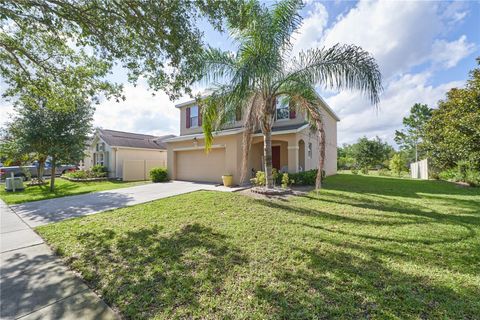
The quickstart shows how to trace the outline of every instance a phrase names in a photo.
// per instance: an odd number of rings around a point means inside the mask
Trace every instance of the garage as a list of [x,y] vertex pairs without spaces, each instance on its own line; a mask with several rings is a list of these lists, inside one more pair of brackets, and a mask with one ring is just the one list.
[[203,182],[208,182],[221,183],[223,174],[225,174],[225,148],[221,148],[211,149],[207,155],[203,148],[198,150],[193,150],[175,151],[176,171],[176,179],[181,180]]

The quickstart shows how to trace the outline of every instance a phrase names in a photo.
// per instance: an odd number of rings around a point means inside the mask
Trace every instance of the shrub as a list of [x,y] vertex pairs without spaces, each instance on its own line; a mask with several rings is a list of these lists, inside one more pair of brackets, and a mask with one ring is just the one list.
[[280,174],[276,168],[272,168],[272,177],[274,185],[275,186],[281,184],[282,175]]
[[98,165],[94,165],[91,169],[91,170],[95,177],[106,177],[108,173],[108,169],[106,166]]
[[357,168],[352,168],[351,171],[352,174],[357,175],[359,174],[357,173],[359,173]]
[[78,171],[69,172],[64,175],[68,177],[68,178],[79,179],[84,179],[89,178],[87,171],[83,170],[76,170]]
[[[319,171],[316,169],[312,169],[314,170],[310,170],[302,172],[297,173],[289,174],[289,180],[293,180],[292,184],[297,185],[315,185],[317,173]],[[325,179],[325,172],[323,169],[322,174],[322,181],[324,177]]]
[[265,174],[263,171],[257,171],[255,174],[255,178],[251,179],[252,184],[256,186],[265,186],[266,179]]
[[168,176],[167,169],[158,167],[159,168],[152,168],[150,171],[150,178],[152,182],[164,182],[168,181]]
[[378,170],[378,175],[381,176],[388,176],[392,175],[389,173],[391,172],[386,169],[383,168]]
[[107,176],[107,172],[95,172],[91,170],[77,170],[75,171],[67,172],[67,173],[63,175],[65,176],[72,179],[84,179],[99,178],[103,178]]
[[369,171],[368,167],[364,167],[362,168],[361,169],[361,173],[367,175],[368,175]]
[[439,173],[438,175],[440,179],[449,181],[452,180],[452,181],[455,180],[456,174],[456,170],[454,169],[447,169],[449,170],[445,170]]
[[402,171],[404,171],[406,166],[406,162],[402,155],[398,153],[395,153],[391,159],[389,164],[390,170],[399,176],[401,176]]
[[473,165],[465,161],[460,161],[455,168],[445,170],[439,173],[439,178],[443,180],[453,181],[458,182],[465,182],[472,186],[480,186],[480,170],[476,169]]
[[286,189],[290,185],[290,181],[289,174],[287,173],[283,173],[281,181],[281,184],[282,188]]
[[468,183],[471,186],[480,186],[480,171],[476,170],[468,169],[465,173],[465,177],[464,181]]

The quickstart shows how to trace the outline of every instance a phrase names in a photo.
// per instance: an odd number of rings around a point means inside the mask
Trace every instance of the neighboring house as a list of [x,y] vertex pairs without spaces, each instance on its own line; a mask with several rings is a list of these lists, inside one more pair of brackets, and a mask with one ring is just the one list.
[[[224,129],[214,134],[214,139],[210,153],[206,153],[204,147],[204,137],[201,126],[201,114],[195,101],[190,101],[176,105],[180,111],[180,136],[164,140],[168,147],[168,167],[169,175],[172,179],[205,182],[221,183],[221,176],[225,174],[232,174],[236,184],[240,183],[242,160],[242,136],[243,132],[241,115],[237,115]],[[281,171],[293,173],[317,168],[319,154],[317,133],[311,131],[306,121],[306,115],[296,111],[288,106],[277,102],[276,119],[273,126],[272,139],[272,157],[273,167]],[[332,175],[336,173],[337,151],[337,123],[339,119],[328,105],[322,99],[323,113],[326,136],[326,143],[325,170],[327,175]],[[248,177],[252,176],[255,171],[264,169],[263,154],[263,135],[258,131],[253,137],[248,163]]]
[[117,131],[98,128],[89,145],[86,152],[87,155],[83,162],[83,168],[88,169],[95,165],[102,165],[108,168],[110,178],[119,178],[125,180],[139,180],[148,179],[148,171],[153,167],[166,167],[167,163],[167,149],[164,139],[175,137],[175,135],[157,136]]

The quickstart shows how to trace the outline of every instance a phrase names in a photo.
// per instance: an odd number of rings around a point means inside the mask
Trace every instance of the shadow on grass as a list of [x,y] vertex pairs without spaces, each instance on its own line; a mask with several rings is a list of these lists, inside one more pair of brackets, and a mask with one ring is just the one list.
[[462,288],[461,292],[448,287],[432,283],[430,279],[389,268],[380,260],[375,257],[361,258],[343,251],[330,252],[297,248],[308,260],[307,267],[293,271],[283,270],[276,274],[277,281],[256,285],[255,296],[270,305],[274,312],[272,318],[285,319],[317,319],[348,318],[353,319],[368,318],[433,319],[438,318],[473,319],[477,316],[480,305],[475,298],[479,293],[475,286]]
[[[349,195],[342,194],[340,195],[326,193],[314,196],[310,195],[305,195],[302,197],[312,200],[336,204],[343,205],[347,205],[359,208],[375,210],[388,213],[391,219],[393,214],[402,216],[409,216],[413,217],[415,222],[428,221],[440,221],[449,222],[457,224],[461,223],[478,226],[480,225],[480,209],[476,208],[477,210],[469,212],[469,215],[461,214],[455,214],[454,211],[457,205],[455,201],[448,202],[450,203],[443,208],[451,207],[453,211],[447,214],[438,212],[426,206],[418,205],[414,205],[405,201],[389,199],[376,195],[359,195],[353,192]],[[472,201],[477,203],[480,207],[480,202]]]
[[416,198],[420,198],[419,194],[446,195],[480,195],[480,188],[476,187],[461,187],[449,182],[438,180],[428,180],[400,179],[396,178],[355,175],[341,174],[327,178],[324,185],[326,189],[333,189],[337,191],[354,192],[364,194],[376,194],[390,196]]
[[126,318],[136,317],[147,318],[160,315],[167,317],[191,317],[192,313],[208,307],[201,304],[198,299],[204,294],[212,295],[222,291],[223,280],[235,266],[246,263],[246,259],[238,248],[229,243],[227,237],[199,224],[190,224],[171,234],[161,234],[161,227],[156,226],[146,229],[118,234],[112,230],[104,230],[100,232],[84,232],[78,236],[78,240],[86,249],[81,256],[70,259],[69,263],[82,273],[83,277],[92,285],[100,290],[108,303],[119,308]]

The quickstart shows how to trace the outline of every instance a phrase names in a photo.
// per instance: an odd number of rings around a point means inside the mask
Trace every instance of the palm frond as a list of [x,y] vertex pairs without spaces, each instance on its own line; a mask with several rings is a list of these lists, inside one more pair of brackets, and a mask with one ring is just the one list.
[[337,90],[346,89],[358,89],[369,98],[372,104],[377,105],[379,102],[379,96],[383,89],[381,82],[381,74],[378,66],[374,58],[360,47],[352,45],[340,45],[338,44],[328,49],[322,48],[311,49],[306,52],[301,52],[297,58],[293,60],[291,69],[287,71],[283,79],[279,80],[278,87],[288,82],[307,83],[311,85],[322,85],[324,88]]
[[292,33],[296,31],[300,27],[302,19],[299,12],[304,5],[302,0],[283,0],[274,5],[271,15],[272,19],[270,32],[273,34],[273,43],[278,48],[282,48],[284,47],[291,48],[291,39]]
[[214,132],[221,130],[224,126],[236,113],[239,109],[246,105],[251,92],[242,90],[238,86],[224,85],[216,88],[213,94],[198,101],[201,108],[202,116],[202,127],[205,137],[205,146],[206,152],[209,152],[213,141],[213,136]]
[[236,60],[234,54],[230,52],[225,52],[215,48],[209,47],[203,51],[200,61],[202,61],[200,68],[202,75],[203,75],[202,80],[204,83],[217,82],[227,79],[233,76],[236,70]]

